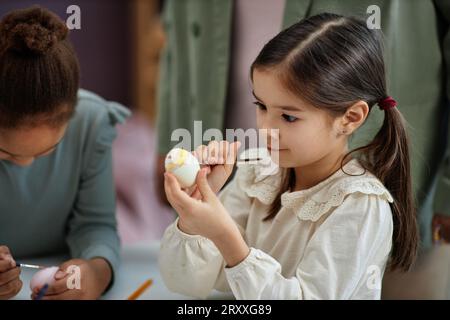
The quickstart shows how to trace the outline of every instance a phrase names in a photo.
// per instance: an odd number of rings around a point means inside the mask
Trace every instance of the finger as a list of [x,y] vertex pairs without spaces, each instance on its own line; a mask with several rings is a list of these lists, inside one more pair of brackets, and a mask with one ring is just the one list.
[[194,195],[198,190],[198,188],[196,184],[193,185],[193,186],[188,189],[186,193],[191,197],[195,196]]
[[202,153],[203,164],[208,165],[209,165],[208,159],[209,157],[209,152],[210,152],[208,147],[204,147],[206,148],[203,148]]
[[[51,295],[60,294],[68,290],[69,290],[67,284],[67,274],[63,279],[57,280],[50,284],[46,293],[46,295]],[[38,288],[39,291],[42,288]],[[35,292],[39,292],[37,291],[35,290]]]
[[200,145],[193,151],[192,152],[195,157],[196,157],[199,162],[201,161],[201,151],[202,145]]
[[218,159],[217,164],[222,164],[226,163],[227,155],[229,148],[229,142],[227,141],[221,141],[219,144],[219,148]]
[[198,173],[197,178],[197,185],[201,194],[203,199],[207,202],[215,198],[215,194],[210,187],[208,182],[207,179],[207,173],[206,169],[203,169]]
[[[55,277],[54,275],[55,280],[60,280],[66,277],[69,274],[65,271],[61,270],[59,270],[55,275]],[[64,270],[68,269],[65,267],[64,267]]]
[[78,266],[83,263],[83,260],[81,259],[72,259],[64,262],[59,266],[59,271],[57,272],[61,271],[61,275],[64,275],[68,274],[68,268],[75,265]]
[[196,188],[196,190],[194,192],[191,196],[191,198],[193,198],[197,200],[201,200],[202,197],[200,192],[198,188]]
[[[185,189],[187,190],[181,189],[184,191],[192,198],[194,198],[198,200],[201,199],[201,195],[196,184],[194,182],[194,185],[188,188]],[[205,170],[207,170],[207,174],[210,174],[211,172],[211,167],[209,166],[204,166]]]
[[175,204],[174,201],[174,196],[172,195],[172,191],[169,185],[169,180],[167,176],[167,173],[164,173],[164,187],[167,199],[173,208]]
[[167,195],[169,202],[176,202],[176,195],[174,191],[177,190],[181,190],[179,191],[183,192],[181,187],[178,181],[175,176],[171,173],[170,172],[166,172],[165,174],[164,172],[164,179],[166,195]]
[[0,287],[0,298],[6,298],[8,299],[18,294],[20,291],[23,285],[22,281],[20,279],[16,279],[14,280],[9,282],[1,286]]
[[[165,175],[166,179],[165,180],[167,184],[168,194],[169,201],[173,206],[182,211],[191,204],[192,199],[184,192],[181,189],[178,182],[173,174],[167,173]],[[182,214],[182,213],[179,212],[177,213]]]
[[8,254],[3,254],[3,256],[4,257],[0,258],[0,272],[5,272],[16,267],[16,264],[13,258]]
[[215,140],[211,141],[210,141],[208,145],[208,164],[213,165],[217,164],[217,159],[219,151],[219,142]]
[[201,165],[204,165],[207,158],[207,152],[208,148],[204,145],[201,145],[196,148],[195,152],[197,159]]
[[195,184],[190,187],[181,189],[184,191],[190,196],[192,196],[196,190],[197,188],[197,187]]
[[173,174],[167,173],[166,175],[168,183],[168,187],[170,191],[171,195],[176,203],[182,206],[184,202],[185,203],[189,203],[190,202],[190,198],[186,193],[182,191],[180,186],[177,180]]
[[231,143],[229,150],[230,149],[227,156],[226,165],[228,171],[233,168],[237,158],[237,154],[241,145],[242,144],[238,141]]
[[13,268],[5,272],[0,273],[0,286],[4,285],[7,283],[11,282],[12,280],[19,279],[20,274],[21,272],[20,268]]

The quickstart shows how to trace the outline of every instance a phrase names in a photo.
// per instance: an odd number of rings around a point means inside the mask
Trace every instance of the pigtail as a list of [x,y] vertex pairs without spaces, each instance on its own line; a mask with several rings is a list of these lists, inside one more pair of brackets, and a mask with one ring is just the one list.
[[385,110],[385,116],[383,124],[371,143],[366,146],[353,150],[351,153],[359,151],[361,154],[361,160],[366,168],[371,172],[378,177],[394,198],[394,202],[390,204],[393,216],[394,231],[393,246],[391,254],[390,269],[399,269],[403,271],[408,271],[412,265],[417,254],[418,242],[418,232],[415,203],[412,190],[412,180],[410,170],[409,141],[406,129],[406,123],[400,111],[396,108],[390,108]]

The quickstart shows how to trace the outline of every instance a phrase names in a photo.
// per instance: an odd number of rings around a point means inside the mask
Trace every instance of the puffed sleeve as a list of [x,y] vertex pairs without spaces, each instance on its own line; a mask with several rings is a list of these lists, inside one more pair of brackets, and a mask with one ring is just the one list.
[[[294,277],[287,278],[282,275],[282,267],[273,257],[258,249],[252,248],[248,257],[235,267],[225,269],[226,276],[234,295],[238,299],[326,299],[379,298],[382,276],[391,247],[392,231],[392,220],[390,208],[387,201],[381,199],[377,196],[358,193],[353,193],[346,198],[340,206],[335,209],[317,229],[306,248],[303,257],[298,266]],[[374,280],[369,278],[375,267],[379,269],[379,276]],[[355,292],[365,292],[355,296]]]
[[[212,241],[206,238],[196,235],[189,235],[184,233],[177,227],[178,219],[167,228],[162,239],[159,257],[159,267],[166,286],[171,290],[178,293],[203,299],[207,297],[213,288],[223,291],[229,291],[223,270],[225,263],[221,254]],[[244,177],[241,169],[237,169],[235,178],[220,192],[219,197],[225,207],[236,223],[242,235],[244,232],[251,204],[251,200],[242,189],[241,181]]]
[[85,99],[83,103],[95,103],[94,115],[89,121],[89,133],[86,142],[81,175],[77,195],[68,224],[68,231],[66,239],[73,258],[90,259],[97,257],[104,258],[110,265],[114,275],[119,263],[120,243],[116,228],[115,207],[115,194],[112,170],[112,143],[116,136],[116,124],[124,122],[129,115],[129,110],[115,103],[90,99]]

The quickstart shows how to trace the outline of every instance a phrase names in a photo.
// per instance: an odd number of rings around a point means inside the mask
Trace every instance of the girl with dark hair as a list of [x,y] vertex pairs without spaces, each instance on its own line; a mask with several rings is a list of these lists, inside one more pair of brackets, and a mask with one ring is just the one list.
[[[215,193],[223,186],[231,173],[237,150],[225,142],[213,142],[196,150],[196,155],[210,165],[199,173],[195,193],[183,193],[173,175],[165,173],[165,186],[168,199],[180,216],[166,231],[161,247],[160,260],[161,271],[168,287],[184,294],[206,297],[212,289],[231,290],[237,299],[380,299],[382,275],[386,269],[408,270],[414,262],[418,240],[414,202],[412,197],[408,140],[403,117],[396,107],[396,101],[386,93],[385,69],[380,31],[368,29],[365,23],[354,18],[324,13],[301,21],[281,32],[266,44],[252,65],[251,74],[259,129],[277,129],[279,134],[267,136],[269,155],[281,168],[275,174],[267,175],[260,164],[240,164],[234,178],[217,197]],[[348,140],[364,123],[376,104],[384,113],[384,123],[370,144],[352,151],[348,151]]]
[[[114,189],[112,176],[111,145],[116,133],[115,124],[125,120],[128,111],[117,104],[108,102],[93,94],[79,89],[79,68],[76,55],[68,39],[68,28],[56,15],[41,7],[33,7],[28,9],[12,11],[0,20],[0,258],[0,299],[12,298],[21,290],[20,268],[16,266],[15,259],[39,255],[69,252],[73,259],[62,264],[44,299],[96,299],[112,284],[114,271],[119,261],[119,240],[116,228]],[[81,290],[69,290],[66,283],[69,276],[65,272],[70,265],[80,266]],[[34,288],[33,298],[40,288]]]

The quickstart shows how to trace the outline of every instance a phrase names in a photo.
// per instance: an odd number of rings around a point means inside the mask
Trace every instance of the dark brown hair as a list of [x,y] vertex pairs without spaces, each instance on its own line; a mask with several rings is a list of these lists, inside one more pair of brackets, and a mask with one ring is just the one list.
[[[252,75],[254,69],[274,71],[289,90],[315,107],[325,109],[333,116],[344,115],[348,108],[359,101],[365,101],[369,107],[369,111],[381,100],[387,97],[382,35],[380,31],[368,29],[365,23],[355,18],[325,13],[301,21],[282,31],[265,45],[251,67]],[[391,269],[409,270],[415,259],[418,243],[418,232],[416,218],[416,210],[412,193],[409,152],[409,144],[404,119],[396,107],[386,110],[383,124],[371,143],[350,152],[345,156],[340,166],[350,154],[357,152],[359,159],[365,168],[377,176],[394,197],[394,203],[390,204],[393,213],[394,231],[390,265]],[[290,189],[295,181],[294,169],[286,169],[281,189],[266,219],[272,219],[281,207],[280,195]]]
[[63,21],[51,12],[40,7],[35,6],[27,9],[13,11],[6,15],[0,22],[0,128],[13,128],[24,125],[31,126],[44,124],[54,126],[60,125],[68,121],[74,112],[79,84],[79,67],[76,55],[67,39],[68,29]]

